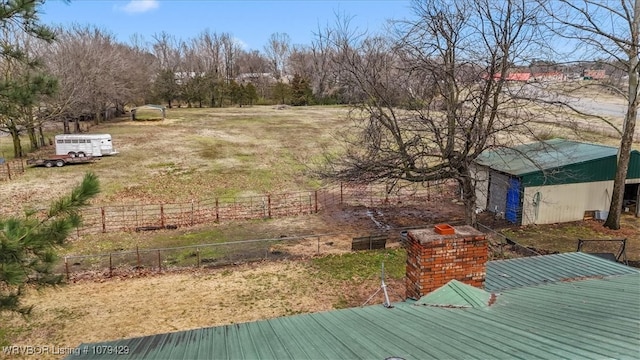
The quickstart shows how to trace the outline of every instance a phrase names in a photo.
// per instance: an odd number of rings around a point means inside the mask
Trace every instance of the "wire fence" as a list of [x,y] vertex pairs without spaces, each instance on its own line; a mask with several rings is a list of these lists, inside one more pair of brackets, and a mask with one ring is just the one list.
[[183,202],[152,204],[109,205],[83,209],[83,225],[77,229],[77,235],[128,231],[141,231],[163,229],[171,229],[206,223],[229,221],[287,217],[312,214],[328,208],[342,205],[376,207],[394,206],[400,204],[406,205],[440,201],[446,198],[451,199],[455,194],[457,187],[453,181],[437,181],[394,189],[380,185],[342,184],[317,190],[232,198],[215,198]]
[[9,181],[24,173],[25,171],[25,167],[24,163],[22,159],[17,159],[4,162],[0,162],[0,181]]
[[[254,261],[307,258],[313,256],[347,252],[351,250],[351,234],[322,234],[293,237],[237,241],[167,248],[141,249],[137,247],[133,250],[99,254],[66,256],[56,272],[66,275],[67,279],[76,279],[83,276],[93,276],[97,274],[101,276],[124,276],[141,272],[160,272],[193,267],[212,268],[249,262]],[[400,239],[400,230],[386,233],[389,239]]]

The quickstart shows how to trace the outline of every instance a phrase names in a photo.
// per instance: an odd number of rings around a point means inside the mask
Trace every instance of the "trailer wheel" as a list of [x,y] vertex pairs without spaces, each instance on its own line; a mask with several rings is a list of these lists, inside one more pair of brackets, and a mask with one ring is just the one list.
[[79,157],[84,157],[86,156],[84,152],[78,152],[77,155]]
[[74,158],[76,157],[76,153],[74,152],[69,152],[68,155],[69,157]]
[[53,162],[49,161],[45,161],[44,166],[48,168],[50,168],[54,165]]
[[61,167],[65,165],[65,162],[62,160],[57,160],[55,163],[55,164],[57,167]]

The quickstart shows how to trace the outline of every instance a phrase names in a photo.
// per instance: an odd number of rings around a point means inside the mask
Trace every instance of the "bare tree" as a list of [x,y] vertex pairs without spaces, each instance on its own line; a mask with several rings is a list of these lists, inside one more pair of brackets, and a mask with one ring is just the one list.
[[347,25],[332,34],[331,43],[340,83],[353,89],[350,98],[357,103],[352,114],[359,131],[347,134],[348,146],[345,155],[332,163],[333,167],[325,173],[334,178],[353,181],[380,182],[396,185],[403,181],[418,183],[441,179],[454,179],[459,182],[465,206],[465,220],[473,225],[476,221],[476,199],[473,166],[474,160],[487,148],[520,141],[522,135],[532,134],[528,125],[532,118],[521,94],[524,84],[506,83],[506,76],[514,63],[530,60],[539,50],[536,16],[537,6],[525,0],[465,0],[453,2],[438,0],[412,2],[416,19],[398,24],[398,38],[394,40],[378,37],[364,37],[356,31],[349,31]]
[[123,113],[125,104],[141,103],[147,97],[152,71],[153,57],[143,48],[118,43],[113,36],[103,30],[89,26],[74,26],[67,29],[59,29],[58,42],[44,50],[47,68],[60,80],[59,91],[57,95],[48,99],[48,109],[56,109],[64,121],[75,118],[75,131],[79,131],[79,118],[91,118],[98,122],[105,118]]
[[608,1],[592,0],[556,0],[539,2],[545,7],[547,17],[551,20],[546,23],[553,31],[567,42],[576,46],[569,51],[573,61],[587,60],[605,65],[617,72],[626,75],[627,82],[615,81],[592,82],[587,85],[608,89],[626,99],[627,104],[622,129],[617,129],[621,135],[616,172],[609,214],[603,226],[613,229],[619,229],[626,175],[628,170],[638,111],[640,104],[640,89],[639,85],[640,71],[640,0],[612,0]]
[[282,79],[285,74],[288,60],[291,49],[290,38],[288,34],[284,33],[273,33],[270,37],[268,42],[264,49],[265,53],[271,64],[272,70],[274,74],[278,79]]

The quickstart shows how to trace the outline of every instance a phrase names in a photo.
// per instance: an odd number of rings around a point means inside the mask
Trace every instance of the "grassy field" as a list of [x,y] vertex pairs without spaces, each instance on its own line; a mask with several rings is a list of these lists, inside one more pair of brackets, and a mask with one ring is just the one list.
[[[337,107],[301,107],[280,109],[256,106],[247,108],[209,109],[167,109],[167,118],[162,121],[132,121],[124,119],[105,123],[90,129],[92,133],[109,133],[119,154],[87,165],[66,166],[61,168],[30,168],[17,180],[0,183],[0,215],[19,212],[23,207],[44,208],[53,199],[67,192],[89,170],[96,172],[104,188],[94,204],[117,204],[183,201],[203,198],[250,195],[313,189],[322,185],[310,175],[310,168],[322,158],[323,150],[335,147],[334,132],[346,125],[347,108]],[[25,319],[9,314],[0,314],[0,344],[76,346],[80,343],[137,336],[360,305],[379,288],[380,264],[384,261],[394,302],[403,299],[405,254],[401,249],[378,252],[349,253],[319,257],[310,256],[298,261],[259,262],[218,269],[192,268],[158,274],[146,270],[137,275],[81,280],[58,288],[39,291],[31,288],[25,301],[36,306],[33,316]],[[209,224],[169,231],[91,235],[74,238],[62,254],[91,254],[143,248],[166,247],[325,233],[347,234],[361,230],[359,223],[345,214],[318,214],[291,218]],[[596,222],[510,228],[505,233],[524,245],[554,251],[575,251],[577,238],[629,237],[628,257],[640,260],[639,219],[626,215],[622,232],[607,232]],[[536,131],[554,136],[576,137],[575,132],[545,124]],[[589,132],[581,134],[581,139],[616,146],[616,139]],[[6,154],[12,149],[9,138],[1,137],[0,150]]]
[[[380,288],[380,263],[385,262],[387,284],[392,301],[401,301],[404,297],[404,266],[406,255],[402,249],[337,255],[292,262],[288,261],[246,264],[231,268],[211,269],[190,269],[180,272],[158,274],[151,272],[132,278],[112,278],[99,281],[82,281],[40,291],[30,290],[26,302],[35,306],[33,314],[27,318],[5,313],[0,319],[0,346],[13,345],[41,345],[75,347],[81,343],[148,335],[165,332],[250,321],[302,313],[314,312],[361,305]],[[370,301],[375,304],[382,304],[382,293]]]
[[[31,168],[17,181],[0,184],[0,201],[3,205],[1,212],[15,212],[26,206],[37,207],[46,206],[50,200],[62,194],[74,183],[79,181],[86,170],[94,171],[101,181],[103,191],[94,202],[106,204],[125,204],[130,203],[188,201],[201,198],[244,196],[266,193],[314,189],[321,184],[307,175],[310,166],[321,158],[323,149],[334,144],[332,133],[345,123],[346,109],[337,107],[314,107],[275,109],[270,107],[219,109],[169,109],[166,120],[150,122],[123,120],[101,124],[90,129],[91,133],[108,133],[112,135],[114,147],[121,153],[116,156],[105,157],[92,164],[69,166],[54,169]],[[10,152],[10,138],[3,137],[0,144],[4,153]],[[46,149],[50,154],[54,149]]]

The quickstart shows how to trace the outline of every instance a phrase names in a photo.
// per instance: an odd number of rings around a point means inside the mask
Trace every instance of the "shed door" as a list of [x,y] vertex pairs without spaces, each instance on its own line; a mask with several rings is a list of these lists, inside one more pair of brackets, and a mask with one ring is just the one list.
[[509,186],[509,177],[506,175],[498,173],[492,171],[490,174],[489,195],[488,207],[488,211],[496,213],[506,213],[506,205],[507,193]]
[[518,213],[520,206],[520,183],[519,179],[515,178],[511,178],[509,181],[509,187],[507,193],[506,200],[506,204],[505,219],[510,222],[517,223],[518,219]]

